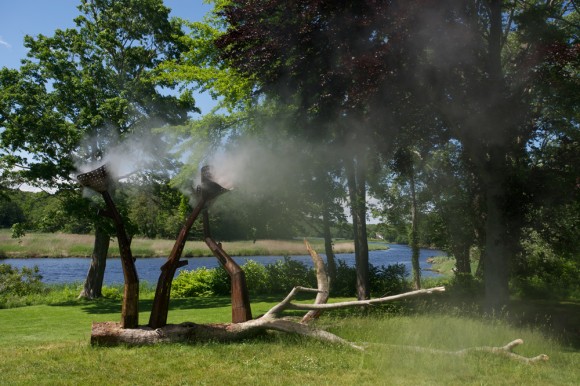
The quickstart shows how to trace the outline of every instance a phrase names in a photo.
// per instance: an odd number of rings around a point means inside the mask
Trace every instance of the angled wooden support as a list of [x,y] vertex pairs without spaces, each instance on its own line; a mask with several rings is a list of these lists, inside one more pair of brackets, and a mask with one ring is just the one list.
[[232,313],[232,323],[238,323],[245,322],[252,319],[251,309],[248,291],[244,272],[239,266],[221,247],[218,243],[210,237],[206,237],[205,242],[216,257],[220,263],[220,264],[227,272],[231,279],[231,291]]
[[200,198],[200,201],[189,216],[184,224],[169,256],[166,263],[161,268],[161,273],[158,280],[157,286],[149,321],[150,328],[159,328],[167,325],[167,319],[169,306],[172,281],[178,268],[187,264],[187,261],[180,261],[180,260],[189,231],[205,205],[205,200]]
[[124,293],[122,307],[122,311],[121,328],[138,328],[138,319],[139,309],[138,305],[139,299],[139,281],[135,265],[130,246],[130,242],[128,237],[121,217],[108,191],[100,192],[104,199],[108,209],[102,214],[113,219],[115,225],[124,277]]

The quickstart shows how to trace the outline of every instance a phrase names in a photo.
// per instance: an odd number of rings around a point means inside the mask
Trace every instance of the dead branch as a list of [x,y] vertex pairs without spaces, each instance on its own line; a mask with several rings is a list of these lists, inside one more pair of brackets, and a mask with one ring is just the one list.
[[[324,262],[317,252],[313,249],[308,241],[304,238],[304,242],[314,264],[317,280],[318,292],[315,299],[314,304],[324,304],[328,302],[330,288],[329,287],[329,280]],[[301,323],[307,323],[321,316],[322,310],[311,310],[302,318]]]
[[296,293],[301,292],[319,292],[315,289],[302,287],[295,287],[287,296],[284,300],[268,311],[266,315],[275,315],[285,310],[330,310],[346,308],[367,305],[371,305],[385,303],[390,301],[402,299],[419,295],[428,294],[445,291],[445,287],[437,287],[426,289],[417,290],[396,295],[373,299],[342,302],[323,304],[296,304],[291,302]]
[[[483,346],[467,348],[455,351],[450,351],[416,346],[394,345],[387,345],[385,346],[400,348],[419,352],[423,352],[435,354],[444,354],[449,355],[464,356],[471,352],[487,352],[500,355],[525,363],[530,364],[549,360],[549,356],[545,354],[541,354],[530,358],[517,354],[513,352],[513,348],[524,343],[523,339],[517,339],[511,342],[510,342],[504,346],[497,347],[487,346]],[[376,343],[367,343],[370,345],[380,345]]]

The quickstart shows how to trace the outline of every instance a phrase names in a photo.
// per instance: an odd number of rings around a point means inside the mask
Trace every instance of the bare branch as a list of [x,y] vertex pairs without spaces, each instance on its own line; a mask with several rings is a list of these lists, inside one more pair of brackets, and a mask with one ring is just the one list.
[[[433,288],[417,290],[401,294],[366,300],[360,300],[343,302],[324,304],[295,304],[288,302],[285,303],[285,307],[277,311],[279,312],[284,309],[303,310],[329,310],[360,306],[378,304],[387,302],[425,294],[431,294],[437,292],[444,292],[446,287],[435,287]],[[311,292],[318,290],[310,289]],[[275,307],[276,309],[281,303]]]
[[[304,238],[304,242],[309,253],[310,254],[316,270],[318,288],[318,292],[314,304],[323,304],[327,303],[329,296],[329,281],[324,262],[317,252],[313,249],[308,241]],[[310,310],[302,319],[301,323],[307,323],[314,319],[318,318],[322,312],[321,310]]]
[[[510,342],[504,346],[498,347],[484,346],[467,348],[455,351],[451,351],[428,348],[418,346],[388,345],[387,346],[406,349],[419,352],[425,352],[435,354],[442,354],[464,356],[471,352],[486,352],[506,356],[509,358],[528,364],[549,360],[549,356],[545,354],[542,354],[529,358],[512,352],[514,348],[524,343],[523,339],[517,339],[511,342]],[[373,343],[371,345],[377,345],[379,344]]]

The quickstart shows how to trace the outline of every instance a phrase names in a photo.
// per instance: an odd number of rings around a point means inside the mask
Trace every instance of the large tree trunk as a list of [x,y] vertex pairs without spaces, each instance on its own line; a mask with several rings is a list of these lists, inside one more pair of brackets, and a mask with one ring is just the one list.
[[[509,298],[509,257],[508,238],[504,215],[501,207],[503,202],[504,196],[497,188],[489,187],[486,193],[487,210],[486,223],[485,263],[483,268],[484,276],[486,305],[489,310],[498,310],[508,302]],[[493,186],[501,185],[502,181],[496,181]]]
[[508,145],[512,139],[506,137],[510,123],[502,104],[510,102],[503,97],[504,89],[504,77],[501,63],[502,27],[502,0],[490,0],[489,4],[490,14],[489,55],[490,93],[492,108],[488,113],[489,134],[487,154],[485,156],[487,163],[483,171],[486,206],[486,220],[485,227],[486,237],[485,250],[486,258],[484,269],[485,292],[487,308],[497,310],[507,303],[509,299],[509,254],[506,215],[503,209],[507,194],[506,190]]
[[88,271],[83,288],[79,295],[79,297],[90,299],[102,297],[102,289],[106,264],[106,260],[110,243],[110,237],[107,231],[97,225],[95,231],[95,237],[93,251],[91,257],[91,264]]

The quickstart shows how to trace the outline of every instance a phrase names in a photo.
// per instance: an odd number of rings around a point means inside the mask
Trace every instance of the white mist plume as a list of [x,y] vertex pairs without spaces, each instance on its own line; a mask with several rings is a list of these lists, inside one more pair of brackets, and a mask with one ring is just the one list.
[[[83,160],[77,160],[76,164],[78,174],[86,173],[101,166],[106,165],[108,171],[113,180],[116,180],[128,177],[133,174],[152,167],[158,161],[168,156],[169,152],[160,139],[152,135],[142,134],[136,134],[127,137],[108,148],[103,151],[103,155],[97,160],[89,162],[83,162]],[[84,148],[103,148],[102,144],[96,145],[98,140],[95,138],[88,138],[85,142]]]
[[288,189],[293,183],[299,174],[301,160],[299,148],[287,143],[275,147],[255,141],[245,141],[235,148],[223,151],[213,156],[209,162],[212,168],[213,180],[226,188],[233,189],[242,193],[251,195],[258,194],[275,194],[275,190],[282,189]]

